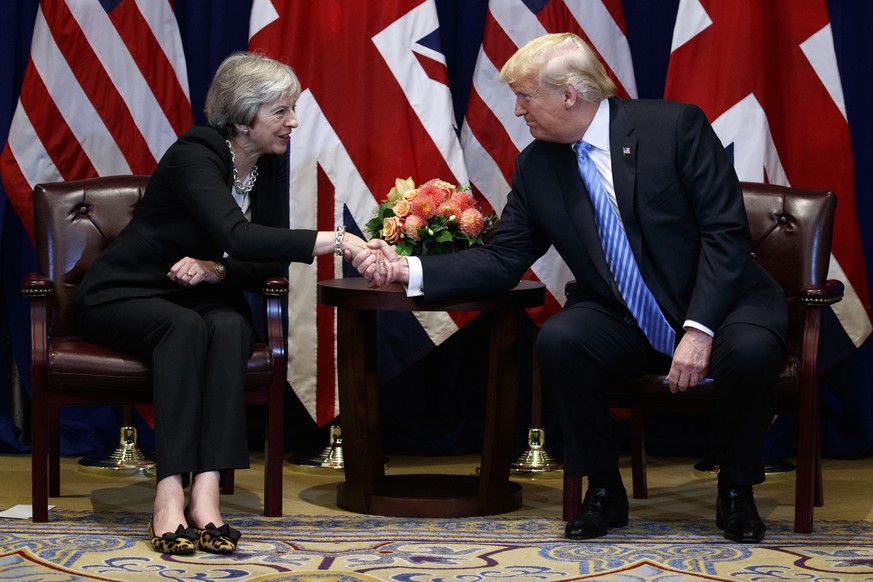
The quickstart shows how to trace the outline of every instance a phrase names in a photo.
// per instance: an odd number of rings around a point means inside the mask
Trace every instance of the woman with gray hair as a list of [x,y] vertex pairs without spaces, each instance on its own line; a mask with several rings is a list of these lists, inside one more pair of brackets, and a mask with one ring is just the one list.
[[[81,334],[90,341],[132,353],[151,365],[154,372],[155,435],[157,459],[156,492],[149,534],[155,551],[184,555],[199,550],[223,553],[233,552],[241,533],[224,522],[219,509],[219,476],[221,470],[248,468],[249,459],[243,389],[245,374],[255,335],[251,311],[242,291],[259,288],[265,278],[285,275],[289,261],[310,263],[314,256],[333,252],[349,260],[366,246],[363,240],[338,227],[336,231],[289,230],[286,152],[292,130],[299,126],[294,107],[302,87],[289,66],[258,54],[236,53],[227,58],[217,70],[206,99],[207,126],[190,128],[162,157],[150,179],[136,213],[129,225],[94,263],[82,282],[78,295],[77,324]],[[189,506],[184,489],[191,482]]]

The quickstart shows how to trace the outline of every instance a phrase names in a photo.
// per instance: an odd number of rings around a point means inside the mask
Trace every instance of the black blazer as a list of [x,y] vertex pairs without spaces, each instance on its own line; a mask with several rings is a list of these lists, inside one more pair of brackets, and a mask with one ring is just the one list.
[[[755,322],[783,337],[787,323],[784,294],[778,284],[754,261],[741,189],[730,159],[699,107],[668,101],[626,100],[611,98],[610,104],[610,143],[613,177],[618,205],[627,234],[642,275],[668,319],[679,332],[686,318],[696,321],[714,330],[731,321]],[[570,269],[577,283],[567,305],[581,301],[622,318],[627,313],[608,268],[596,230],[593,209],[578,170],[575,155],[569,145],[535,141],[518,156],[512,186],[495,235],[488,245],[453,255],[422,257],[425,302],[437,301],[459,294],[498,292],[515,286],[525,271],[553,244]]]
[[153,296],[181,290],[179,286],[168,279],[167,273],[172,265],[185,256],[203,260],[220,261],[224,252],[228,252],[226,284],[245,289],[258,288],[266,277],[283,275],[289,261],[310,263],[316,234],[313,230],[288,230],[288,180],[286,156],[265,154],[258,159],[258,179],[251,193],[252,221],[247,221],[231,193],[232,171],[230,153],[223,136],[211,127],[194,127],[181,137],[165,153],[151,177],[132,221],[95,261],[82,281],[77,298],[79,305],[94,305],[121,298]]

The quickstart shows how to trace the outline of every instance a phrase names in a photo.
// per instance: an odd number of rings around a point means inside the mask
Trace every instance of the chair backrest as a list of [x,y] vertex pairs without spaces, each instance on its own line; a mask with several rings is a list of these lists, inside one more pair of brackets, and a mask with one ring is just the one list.
[[785,291],[789,307],[788,345],[795,347],[801,344],[803,319],[800,315],[801,307],[797,298],[799,290],[807,286],[823,283],[827,278],[830,261],[832,232],[837,199],[832,191],[806,190],[768,184],[745,182],[741,184],[751,233],[753,252],[757,260],[781,285]]
[[50,336],[74,335],[73,316],[78,286],[94,260],[130,221],[142,196],[149,176],[126,175],[93,178],[84,180],[39,184],[34,188],[33,197],[35,240],[39,272],[54,282],[54,312],[48,324]]

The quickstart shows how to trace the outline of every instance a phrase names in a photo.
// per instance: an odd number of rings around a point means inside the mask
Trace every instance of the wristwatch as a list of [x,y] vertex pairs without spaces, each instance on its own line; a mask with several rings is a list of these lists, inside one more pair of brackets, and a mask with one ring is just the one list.
[[215,271],[219,278],[219,281],[223,281],[225,279],[227,270],[225,265],[219,261],[214,261],[213,263],[215,266]]

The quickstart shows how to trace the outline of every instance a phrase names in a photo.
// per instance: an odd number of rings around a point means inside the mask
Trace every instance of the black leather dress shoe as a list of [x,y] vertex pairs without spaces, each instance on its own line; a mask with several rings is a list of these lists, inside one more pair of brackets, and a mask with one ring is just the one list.
[[764,538],[766,528],[757,511],[752,492],[740,489],[731,489],[724,493],[720,493],[717,498],[716,517],[716,525],[724,531],[724,538],[743,543],[758,543]]
[[624,489],[619,492],[608,490],[604,488],[589,488],[588,488],[580,510],[576,517],[566,524],[565,537],[572,539],[590,539],[600,537],[606,534],[609,527],[622,527],[628,525],[628,518],[629,508],[627,495]]

